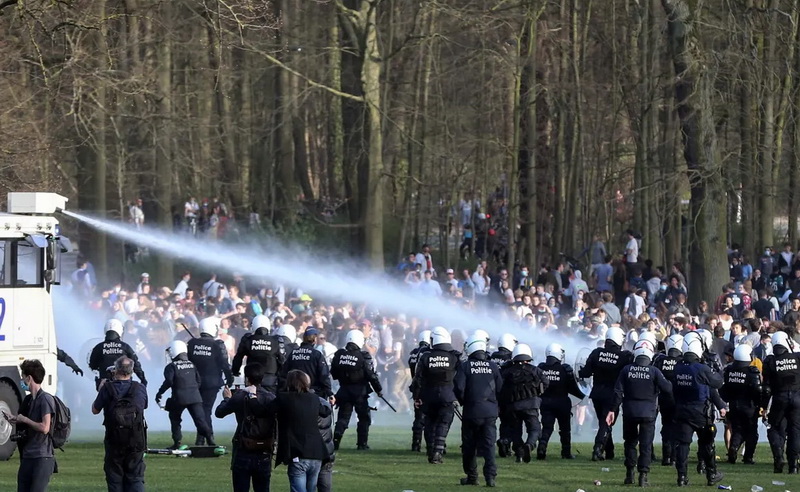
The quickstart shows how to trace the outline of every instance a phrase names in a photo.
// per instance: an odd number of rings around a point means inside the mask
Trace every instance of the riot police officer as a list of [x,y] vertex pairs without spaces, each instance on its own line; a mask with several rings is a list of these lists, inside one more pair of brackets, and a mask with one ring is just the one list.
[[370,387],[381,397],[382,388],[374,369],[374,363],[370,354],[362,349],[365,341],[364,334],[358,330],[352,330],[347,333],[345,347],[334,354],[331,366],[331,376],[340,382],[340,388],[336,395],[336,402],[339,407],[338,418],[335,426],[333,438],[335,449],[338,451],[343,434],[348,427],[354,408],[358,417],[357,432],[357,450],[368,450],[368,436],[371,423],[370,408],[368,402]]
[[769,426],[768,437],[773,455],[775,473],[782,473],[784,465],[783,447],[785,442],[790,474],[798,473],[798,454],[800,454],[800,401],[800,354],[795,353],[795,342],[784,332],[777,332],[772,335],[773,355],[768,356],[763,362],[764,386],[764,406],[769,408],[768,419]]
[[[676,364],[673,374],[673,392],[676,404],[675,419],[675,438],[678,443],[676,450],[675,460],[678,478],[677,482],[678,486],[688,486],[687,467],[689,449],[694,432],[698,434],[698,455],[704,465],[708,485],[713,485],[722,480],[723,474],[716,469],[715,442],[716,428],[714,424],[714,412],[711,397],[711,389],[719,389],[723,383],[722,376],[702,362],[703,346],[697,338],[685,338],[683,346],[683,359]],[[722,417],[727,413],[724,407],[721,411]]]
[[296,328],[290,324],[284,324],[274,329],[273,335],[277,338],[284,360],[287,360],[293,350],[298,346],[296,342],[297,336]]
[[95,379],[97,388],[99,387],[100,381],[104,379],[112,380],[113,378],[108,372],[108,368],[113,366],[116,360],[123,355],[134,361],[134,372],[140,380],[143,385],[147,386],[147,381],[137,356],[133,349],[125,342],[120,339],[123,333],[123,325],[118,319],[109,319],[105,325],[105,340],[94,347],[90,355],[89,364],[89,370],[97,371],[98,375]]
[[[530,463],[532,450],[536,446],[541,433],[541,425],[539,419],[539,409],[541,405],[541,396],[547,389],[549,382],[541,369],[531,363],[533,359],[530,347],[525,344],[518,344],[512,353],[512,361],[501,370],[503,384],[500,399],[507,418],[513,421],[513,428],[514,436],[513,447],[517,462]],[[528,436],[523,441],[523,424]]]
[[606,421],[606,416],[613,409],[612,405],[614,397],[613,390],[620,372],[624,367],[632,362],[632,353],[621,350],[625,337],[624,331],[617,327],[613,327],[608,329],[603,347],[596,348],[589,356],[584,367],[579,372],[579,376],[585,379],[593,376],[593,386],[590,394],[598,421],[598,430],[595,438],[592,456],[592,461],[600,461],[614,458],[614,445],[612,436],[611,427]]
[[[644,487],[649,485],[648,476],[652,455],[658,397],[659,393],[671,393],[672,385],[651,362],[655,354],[655,348],[650,340],[645,339],[637,342],[634,346],[634,362],[624,367],[619,376],[614,389],[613,410],[606,417],[608,425],[613,425],[615,414],[621,403],[623,408],[623,432],[626,474],[624,482],[627,486],[634,483],[634,470],[639,469],[638,485]],[[637,460],[637,444],[639,449]]]
[[453,350],[450,333],[443,327],[436,327],[432,332],[432,348],[421,355],[416,366],[415,377],[412,385],[415,408],[420,408],[425,416],[425,440],[428,445],[427,453],[429,463],[436,464],[443,464],[443,455],[445,448],[446,438],[454,417],[454,404],[456,400],[453,388],[453,381],[460,356],[458,352]]
[[198,437],[202,437],[209,446],[216,446],[212,432],[203,413],[202,398],[200,392],[201,379],[196,367],[187,357],[188,348],[185,342],[174,340],[170,345],[167,351],[169,356],[172,360],[164,369],[164,380],[155,397],[156,404],[160,404],[163,393],[171,389],[172,395],[167,401],[164,407],[168,412],[170,422],[173,445],[168,449],[178,449],[181,445],[182,436],[181,425],[183,410],[188,409],[191,417],[197,429]]
[[[222,377],[224,374],[226,386],[231,386],[233,382],[233,377],[224,342],[215,339],[218,332],[218,318],[209,317],[201,320],[199,324],[200,337],[191,339],[187,344],[188,352],[188,359],[195,365],[201,381],[200,388],[204,414],[207,420],[209,428],[213,431],[211,415],[216,398],[223,383]],[[195,445],[204,445],[202,436],[198,435]]]
[[[510,456],[511,446],[513,439],[513,422],[503,416],[508,414],[501,408],[499,414],[500,421],[499,432],[499,439],[497,443],[498,449],[498,454],[502,457]],[[491,355],[491,360],[501,368],[512,359],[512,351],[519,341],[511,334],[506,333],[499,338],[498,343],[498,350]]]
[[[412,380],[413,381],[418,360],[422,354],[430,350],[431,338],[431,330],[423,330],[418,335],[418,347],[414,348],[409,354],[408,363]],[[411,450],[414,452],[421,452],[421,442],[423,437],[423,433],[425,425],[424,415],[420,408],[414,407],[414,419],[412,425],[412,443]],[[426,443],[426,447],[430,448],[430,443]],[[410,385],[409,390],[413,393],[413,389]]]
[[537,449],[537,460],[546,460],[546,453],[549,440],[553,432],[556,420],[558,422],[561,445],[561,459],[574,459],[571,450],[571,427],[572,407],[569,395],[571,394],[577,398],[582,400],[585,396],[578,386],[573,369],[570,365],[562,363],[566,352],[560,344],[554,343],[547,346],[546,351],[546,361],[538,365],[548,381],[548,385],[542,396],[541,413],[542,429]]
[[278,376],[284,363],[284,357],[280,341],[275,337],[269,335],[269,317],[262,315],[256,315],[253,320],[253,333],[248,333],[243,336],[232,362],[232,372],[234,376],[239,376],[244,357],[247,357],[247,363],[259,363],[264,371],[264,377],[261,386],[271,392],[276,393],[278,384]]
[[759,411],[762,395],[761,376],[757,367],[751,365],[752,359],[752,347],[747,344],[740,344],[734,351],[734,362],[725,368],[723,372],[723,385],[719,392],[724,401],[728,402],[730,411],[726,414],[726,421],[730,424],[731,432],[728,450],[728,463],[735,464],[740,447],[744,441],[745,447],[743,462],[747,464],[754,464],[754,454],[758,439],[758,423]]
[[498,396],[502,388],[502,380],[498,366],[490,360],[486,353],[487,344],[484,338],[474,335],[467,340],[465,349],[468,359],[459,365],[454,380],[454,391],[457,399],[463,408],[462,423],[462,464],[466,477],[460,480],[461,485],[478,485],[477,455],[484,458],[483,476],[487,487],[495,487],[497,471],[494,456],[494,446],[496,438],[496,422],[498,415]]
[[[674,464],[675,449],[677,444],[674,438],[675,429],[674,428],[675,402],[673,393],[661,392],[659,395],[658,404],[661,417],[662,459],[661,466],[670,466]],[[682,348],[684,337],[678,334],[675,334],[668,337],[665,344],[666,354],[661,354],[657,355],[654,362],[654,366],[659,369],[667,380],[672,381],[675,366],[682,358]]]
[[303,343],[292,351],[283,367],[283,374],[284,380],[287,373],[296,369],[304,372],[310,377],[311,383],[311,387],[318,396],[328,400],[332,395],[330,373],[324,354],[315,349],[318,330],[314,328],[309,328],[304,332]]

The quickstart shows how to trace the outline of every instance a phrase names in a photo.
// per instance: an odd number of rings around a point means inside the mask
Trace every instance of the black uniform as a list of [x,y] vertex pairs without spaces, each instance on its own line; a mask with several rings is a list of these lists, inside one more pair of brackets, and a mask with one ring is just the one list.
[[447,435],[454,416],[454,403],[456,399],[453,388],[453,382],[460,354],[452,349],[450,343],[435,345],[419,357],[412,386],[414,400],[421,402],[420,408],[425,416],[425,426],[424,430],[429,462],[434,463],[441,463]]
[[247,357],[247,363],[258,362],[264,369],[264,377],[260,386],[275,394],[278,384],[278,376],[285,361],[283,345],[277,336],[269,336],[267,328],[259,328],[253,333],[248,333],[243,336],[232,362],[232,374],[239,376],[244,357]]
[[592,390],[590,394],[598,421],[598,429],[595,440],[592,458],[595,461],[605,459],[614,459],[614,446],[611,429],[606,422],[606,417],[609,412],[617,410],[613,407],[614,394],[613,390],[621,370],[632,361],[632,353],[623,350],[611,340],[606,340],[605,347],[595,349],[588,358],[585,366],[580,371],[578,375],[582,378],[594,377]]
[[[655,421],[658,411],[658,397],[660,393],[672,393],[672,385],[656,367],[652,365],[649,357],[641,356],[636,358],[634,363],[623,368],[615,385],[612,407],[616,409],[622,404],[624,450],[625,448],[625,464],[627,471],[626,483],[632,484],[634,466],[640,474],[649,474],[655,431]],[[637,460],[637,444],[639,451]]]
[[706,365],[693,353],[686,353],[676,366],[673,375],[673,392],[676,404],[675,421],[675,438],[678,443],[675,459],[679,484],[687,483],[687,466],[690,443],[695,432],[698,436],[698,455],[705,467],[707,477],[711,483],[716,475],[715,443],[716,429],[714,422],[714,412],[711,397],[712,389],[719,389],[723,382],[722,376]]
[[773,350],[773,355],[767,357],[763,363],[763,367],[765,398],[765,407],[771,396],[771,404],[768,416],[769,429],[768,436],[773,455],[776,472],[782,472],[784,460],[783,448],[785,443],[790,472],[797,469],[797,461],[800,454],[800,354],[790,352],[784,347],[776,345]]
[[[211,415],[216,398],[220,388],[223,384],[223,373],[225,378],[224,384],[230,387],[233,383],[233,377],[228,360],[227,351],[222,340],[216,340],[210,334],[202,333],[199,338],[194,338],[187,343],[188,351],[188,358],[195,366],[200,376],[200,390],[204,414],[208,423],[209,428],[213,430]],[[198,435],[197,445],[203,445],[202,438]]]
[[[539,419],[539,411],[541,404],[541,395],[548,389],[549,381],[540,368],[526,362],[512,362],[502,368],[503,385],[500,397],[500,402],[507,419],[512,422],[514,435],[513,446],[517,461],[524,461],[529,462],[532,449],[536,446],[541,433],[541,425]],[[522,441],[523,423],[528,437]]]
[[191,417],[197,429],[198,437],[204,437],[209,445],[215,445],[213,435],[203,412],[202,399],[200,392],[201,379],[196,367],[188,358],[186,354],[179,354],[164,370],[164,382],[159,389],[154,400],[159,403],[164,392],[171,388],[173,394],[167,401],[164,408],[168,411],[174,447],[179,446],[182,438],[181,425],[183,409],[188,409]]
[[761,377],[758,368],[745,361],[735,361],[724,369],[723,374],[724,383],[719,391],[720,395],[729,405],[730,410],[726,415],[726,420],[731,426],[731,435],[728,450],[728,463],[735,463],[738,452],[743,441],[745,445],[744,463],[753,463],[753,458],[758,439],[758,421],[761,398]]
[[359,449],[368,449],[368,436],[371,419],[368,397],[371,392],[370,388],[380,395],[383,390],[374,369],[374,365],[371,355],[367,352],[361,350],[355,343],[348,343],[344,349],[340,349],[334,354],[331,365],[331,376],[340,382],[340,387],[336,395],[336,403],[339,407],[338,418],[335,426],[333,440],[337,450],[344,433],[347,428],[354,409],[358,417],[357,432],[357,445]]
[[310,377],[311,383],[311,387],[318,396],[326,399],[333,395],[331,388],[330,372],[324,355],[319,351],[315,349],[313,344],[304,342],[292,351],[283,367],[283,377],[285,378],[289,371],[297,369],[303,371]]
[[566,364],[562,364],[561,360],[555,357],[550,356],[539,366],[548,381],[548,387],[542,395],[541,413],[542,425],[542,430],[537,449],[537,459],[542,460],[546,458],[546,452],[549,440],[553,432],[556,420],[558,422],[561,445],[561,457],[567,459],[575,458],[571,453],[571,429],[572,405],[569,397],[570,393],[581,400],[585,396],[578,386],[572,367]]
[[[414,412],[414,419],[412,425],[412,451],[421,452],[421,442],[423,437],[423,433],[425,425],[425,416],[421,409],[415,407]],[[419,357],[424,353],[430,350],[430,345],[425,342],[420,342],[419,346],[411,351],[408,359],[408,363],[412,380],[414,380],[416,367]],[[413,386],[409,386],[409,390],[414,394]],[[426,447],[430,449],[430,443],[426,442]]]
[[89,361],[89,369],[98,372],[98,376],[95,379],[97,388],[101,379],[113,380],[112,375],[108,373],[108,368],[114,365],[117,359],[123,355],[134,361],[134,372],[137,376],[143,385],[147,386],[147,380],[139,362],[138,357],[134,351],[126,342],[122,341],[116,332],[110,331],[106,333],[106,339],[94,347],[91,353]]
[[80,368],[74,361],[66,352],[59,348],[57,348],[57,360],[63,363],[72,369],[74,373],[82,377],[83,376],[83,372]]
[[496,438],[496,421],[499,413],[498,398],[503,383],[498,366],[489,360],[485,351],[476,351],[469,356],[467,361],[459,365],[454,380],[454,392],[463,409],[462,432],[462,464],[466,477],[461,484],[477,484],[478,473],[476,455],[484,458],[483,474],[487,484],[494,484],[497,472],[494,455],[494,446]]
[[[510,455],[511,444],[514,438],[513,421],[509,421],[504,416],[509,414],[503,410],[502,403],[499,410],[499,418],[500,422],[499,429],[499,439],[497,442],[498,450],[500,457],[506,457]],[[501,370],[512,358],[512,352],[505,347],[501,347],[491,355],[491,360],[497,364]]]
[[[663,392],[659,394],[658,401],[659,411],[661,415],[662,461],[662,466],[671,466],[674,462],[675,450],[677,443],[674,438],[674,431],[675,402],[673,392]],[[669,381],[673,380],[674,369],[677,364],[682,358],[680,350],[676,349],[671,349],[667,355],[661,354],[657,355],[653,364],[657,368],[661,371],[665,378]]]

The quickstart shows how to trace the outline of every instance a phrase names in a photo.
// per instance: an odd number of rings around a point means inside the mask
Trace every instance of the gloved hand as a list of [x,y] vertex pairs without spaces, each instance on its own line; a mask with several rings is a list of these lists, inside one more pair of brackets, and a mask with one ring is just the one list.
[[228,387],[232,387],[234,383],[234,378],[228,378],[227,380],[226,378],[225,386]]
[[75,374],[80,375],[78,376],[83,377],[83,371],[76,365],[72,365],[71,368]]
[[160,406],[162,396],[161,394],[157,394],[155,397],[155,402]]
[[143,379],[142,381],[141,379],[141,384],[146,387],[147,387],[148,383],[147,380]]
[[383,398],[383,394],[380,392],[378,392],[377,395],[379,398]]
[[240,376],[240,372],[236,372],[232,373],[234,377],[238,377]]

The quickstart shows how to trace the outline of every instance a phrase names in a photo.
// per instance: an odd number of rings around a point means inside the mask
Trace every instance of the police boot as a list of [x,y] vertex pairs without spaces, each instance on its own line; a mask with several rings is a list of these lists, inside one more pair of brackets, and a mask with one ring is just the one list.
[[359,444],[357,444],[357,450],[369,450],[370,448],[366,442]]
[[[342,435],[334,435],[333,441],[335,450],[338,451],[341,443]],[[419,446],[419,443],[417,443],[417,446]],[[413,451],[413,447],[412,445],[412,449]]]
[[662,455],[661,466],[671,466],[673,463],[671,456],[672,452],[672,448],[671,443],[667,442],[662,443]]
[[728,453],[727,458],[727,463],[731,464],[735,464],[737,459],[737,454],[739,453],[735,450],[730,449]]
[[798,464],[796,460],[792,461],[789,465],[788,474],[798,474]]
[[679,475],[677,481],[677,486],[680,487],[688,486],[689,484],[688,477],[684,475]]
[[774,461],[774,473],[778,474],[782,474],[783,472],[784,466],[784,462],[782,461]]
[[195,446],[204,446],[205,444],[205,438],[199,435],[196,437]]
[[210,434],[206,439],[206,443],[209,447],[210,446],[216,447],[217,445],[215,442],[215,440],[213,434]]
[[[421,452],[421,444],[420,440],[416,439],[412,441],[411,451],[414,452]],[[338,450],[338,446],[335,442],[335,445]]]
[[635,476],[635,470],[633,467],[629,467],[626,471],[626,476],[624,480],[624,485],[632,485],[634,484]]
[[721,481],[724,477],[723,473],[716,470],[712,472],[710,468],[706,475],[707,481],[707,486],[712,486]]
[[696,469],[698,474],[702,474],[706,473],[706,465],[704,461],[700,460],[697,465]]
[[603,461],[604,459],[602,455],[602,451],[600,447],[596,446],[593,450],[593,452],[591,458],[592,461]]
[[179,441],[174,441],[172,446],[171,446],[166,449],[171,450],[178,450],[181,446],[181,442]]
[[499,456],[504,458],[510,456],[510,442],[506,439],[501,439],[497,441],[498,448],[498,452]]
[[479,485],[479,483],[477,477],[473,477],[467,476],[469,477],[461,478],[460,481],[460,485],[464,486],[469,485]]
[[524,462],[526,463],[530,463],[532,456],[532,445],[527,443],[522,446],[522,457]]
[[495,477],[486,477],[486,487],[496,487],[496,481]]
[[639,474],[638,485],[641,487],[649,487],[648,473],[646,472],[642,472],[640,473]]
[[429,461],[432,464],[443,464],[443,457],[441,452],[439,451],[434,451]]
[[540,443],[537,448],[537,457],[536,455],[537,460],[545,460],[546,458],[546,446],[541,443]]

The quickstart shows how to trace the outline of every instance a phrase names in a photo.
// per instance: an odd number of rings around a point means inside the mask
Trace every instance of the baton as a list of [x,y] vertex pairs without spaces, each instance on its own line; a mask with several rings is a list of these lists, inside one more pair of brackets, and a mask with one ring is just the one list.
[[397,411],[382,395],[378,395],[380,399],[382,399],[393,411],[393,412],[397,413]]
[[455,414],[459,419],[459,420],[463,422],[463,417],[458,407],[454,403],[454,410]]

